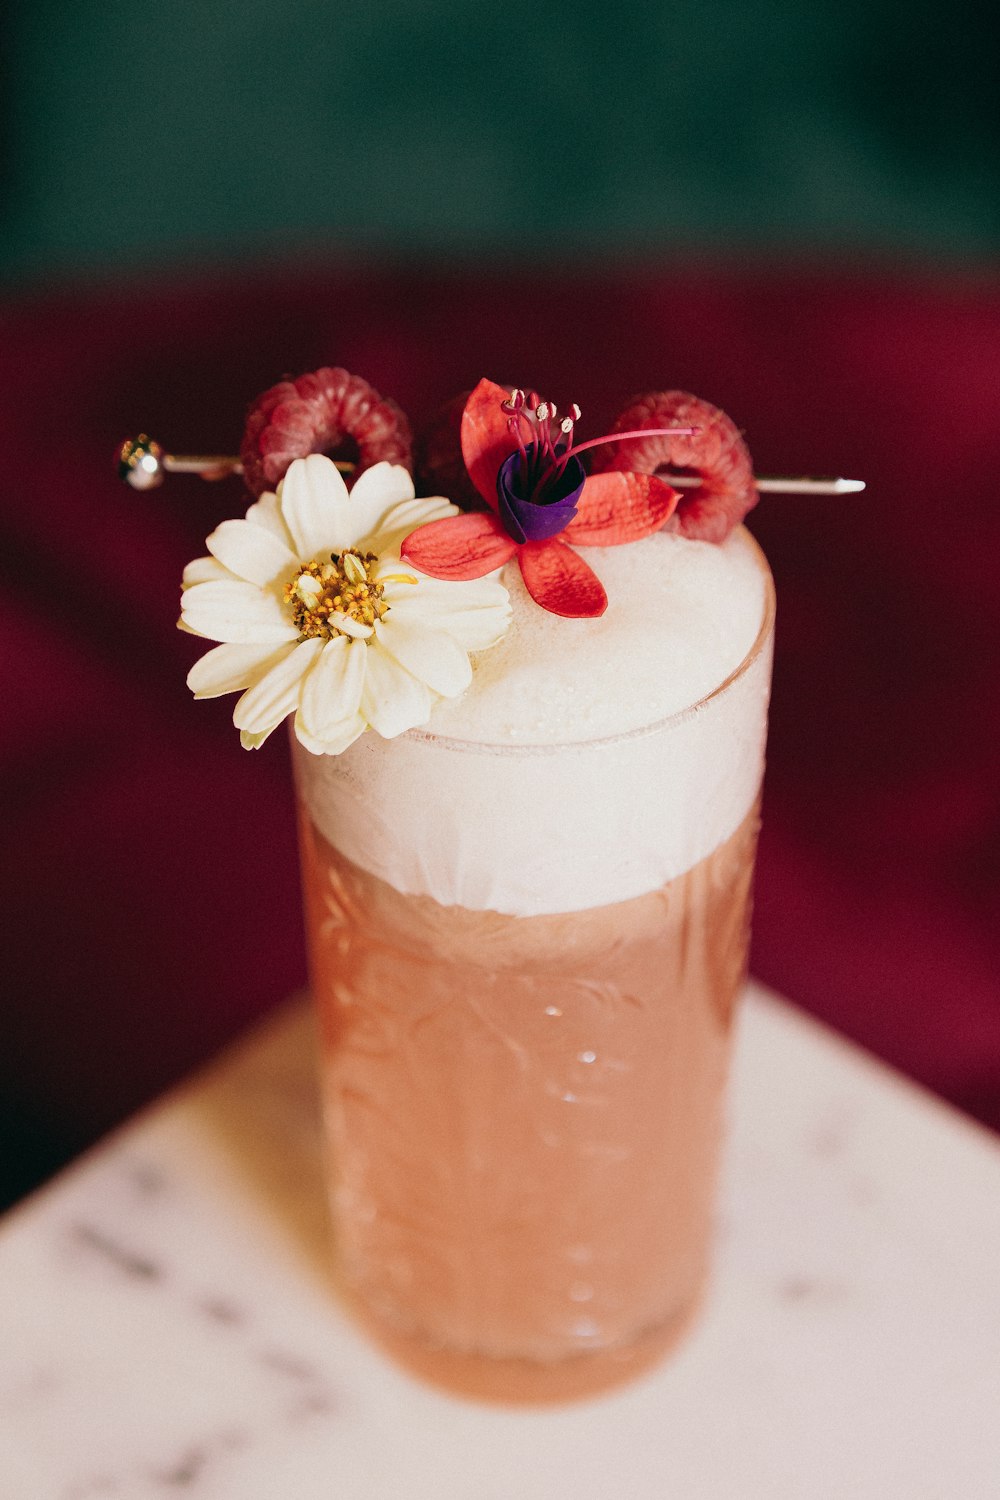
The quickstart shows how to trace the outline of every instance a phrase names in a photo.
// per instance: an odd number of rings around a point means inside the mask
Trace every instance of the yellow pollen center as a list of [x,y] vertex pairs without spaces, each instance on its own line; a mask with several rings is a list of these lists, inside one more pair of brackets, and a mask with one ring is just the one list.
[[383,599],[384,587],[373,578],[373,570],[379,559],[375,553],[362,553],[351,547],[340,554],[333,553],[327,561],[317,559],[301,566],[284,588],[284,597],[302,639],[319,638],[328,640],[340,635],[350,635],[352,631],[339,628],[337,617],[346,617],[361,625],[371,627],[387,613],[389,606]]

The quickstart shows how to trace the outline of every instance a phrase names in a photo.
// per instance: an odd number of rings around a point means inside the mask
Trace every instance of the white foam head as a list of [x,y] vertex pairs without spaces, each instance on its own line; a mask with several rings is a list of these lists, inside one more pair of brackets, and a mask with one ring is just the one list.
[[427,728],[388,742],[369,732],[341,757],[316,757],[294,745],[299,792],[319,831],[350,859],[405,893],[429,895],[443,904],[523,915],[584,909],[642,895],[692,867],[733,833],[753,805],[762,775],[774,598],[765,561],[749,535],[741,528],[721,547],[662,534],[620,548],[588,549],[584,555],[605,584],[610,606],[601,619],[572,621],[548,615],[529,600],[514,564],[504,571],[513,606],[513,623],[503,642],[478,657],[472,685],[460,699],[440,704]]

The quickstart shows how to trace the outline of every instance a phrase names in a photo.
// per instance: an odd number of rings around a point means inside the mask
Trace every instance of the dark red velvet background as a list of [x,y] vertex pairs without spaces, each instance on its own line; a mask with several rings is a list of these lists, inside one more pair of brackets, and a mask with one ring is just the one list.
[[481,374],[537,386],[560,402],[579,401],[591,436],[637,391],[681,385],[725,407],[746,430],[759,472],[847,473],[868,479],[867,494],[846,500],[765,499],[750,521],[771,559],[779,593],[779,633],[753,959],[757,975],[978,1116],[1000,1126],[1000,774],[997,757],[1000,515],[1000,293],[995,280],[907,274],[666,267],[623,275],[564,276],[353,268],[143,285],[10,301],[0,316],[3,356],[2,676],[4,998],[0,1022],[0,1095],[19,1130],[8,1159],[31,1137],[40,1171],[148,1098],[304,981],[286,750],[279,734],[257,755],[242,753],[230,724],[231,700],[194,705],[183,680],[200,647],[175,629],[179,572],[215,523],[245,506],[240,486],[177,478],[147,497],[119,486],[111,461],[118,440],[145,427],[173,451],[235,450],[248,400],[281,375],[341,362],[398,399],[417,424]]

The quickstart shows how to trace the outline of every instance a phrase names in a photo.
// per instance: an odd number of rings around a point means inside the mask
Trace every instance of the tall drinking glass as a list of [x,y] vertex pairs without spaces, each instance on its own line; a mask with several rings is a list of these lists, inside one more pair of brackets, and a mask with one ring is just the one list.
[[567,1397],[599,1388],[640,1369],[673,1341],[696,1309],[705,1280],[734,1007],[745,975],[774,622],[773,591],[765,560],[746,533],[740,535],[756,562],[759,618],[753,644],[734,670],[685,710],[618,735],[539,744],[479,743],[423,730],[386,742],[369,733],[341,757],[314,757],[294,745],[309,947],[322,1036],[322,1080],[338,1260],[344,1284],[386,1342],[428,1375],[473,1393],[518,1399]]

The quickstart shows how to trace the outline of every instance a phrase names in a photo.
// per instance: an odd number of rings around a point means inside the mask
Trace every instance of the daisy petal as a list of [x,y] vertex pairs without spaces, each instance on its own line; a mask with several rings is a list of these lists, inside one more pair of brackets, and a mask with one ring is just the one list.
[[470,477],[479,493],[494,512],[498,509],[497,476],[500,466],[518,446],[508,427],[509,416],[501,406],[510,397],[510,390],[483,378],[468,397],[462,416],[460,433],[463,458]]
[[589,476],[585,482],[575,518],[568,525],[563,535],[576,545],[610,546],[630,542],[651,534],[662,527],[674,512],[680,497],[677,491],[655,475],[624,471],[612,471]]
[[277,495],[272,492],[265,492],[246,510],[246,520],[251,523],[268,531],[288,548],[292,548],[292,539],[281,513],[281,508]]
[[185,567],[182,577],[182,588],[187,589],[198,583],[227,580],[232,576],[226,568],[213,557],[207,556],[192,561]]
[[389,581],[385,585],[384,597],[392,617],[400,623],[429,625],[453,636],[466,651],[483,649],[499,640],[509,625],[511,613],[510,599],[505,587],[494,578],[462,582],[448,582],[420,577],[417,588]]
[[276,648],[269,644],[220,644],[209,651],[195,663],[187,677],[187,685],[198,699],[205,699],[243,690],[251,686],[297,647],[293,641]]
[[350,546],[355,539],[348,492],[344,481],[332,460],[320,453],[291,462],[279,488],[281,510],[299,558],[304,561]]
[[385,652],[376,640],[366,650],[366,674],[361,703],[361,712],[370,725],[384,738],[393,738],[409,729],[426,722],[430,715],[435,699],[430,689],[416,679]]
[[199,583],[182,594],[182,618],[184,626],[195,633],[217,641],[240,643],[276,643],[296,639],[298,633],[277,598],[250,583],[228,578],[224,581]]
[[298,713],[294,721],[295,736],[309,752],[319,755],[331,755],[340,754],[365,732],[368,726],[361,715],[357,714],[339,724],[334,732],[327,737],[321,738],[312,734],[305,725],[302,714]]
[[243,748],[249,750],[259,749],[278,725],[274,725],[269,729],[259,733],[251,733],[245,730],[240,732],[240,740]]
[[237,577],[265,587],[281,576],[292,576],[299,561],[285,544],[270,531],[245,520],[226,520],[206,539],[206,544],[215,558]]
[[302,689],[302,678],[312,665],[323,643],[319,637],[298,645],[238,700],[234,710],[233,721],[237,728],[255,734],[271,730],[299,705]]
[[433,522],[411,533],[403,542],[400,550],[402,558],[433,578],[453,580],[477,579],[497,569],[512,557],[517,549],[517,544],[506,532],[497,516],[478,513],[468,513]]
[[404,467],[383,461],[364,471],[356,481],[349,493],[352,533],[352,543],[367,538],[380,529],[383,516],[391,507],[413,500],[414,492],[412,477]]
[[466,652],[449,634],[422,624],[401,622],[391,614],[375,626],[376,638],[390,655],[416,678],[444,697],[454,697],[465,690],[472,678],[472,669]]
[[364,640],[371,636],[373,632],[372,626],[363,622],[356,620],[351,616],[339,611],[332,610],[328,617],[331,624],[345,635],[355,639]]
[[536,603],[553,614],[569,618],[602,616],[607,606],[607,597],[602,584],[588,564],[566,544],[554,538],[543,541],[526,543],[519,550],[519,563],[526,588]]
[[339,637],[327,642],[303,685],[300,713],[303,726],[310,735],[327,742],[344,722],[357,716],[365,677],[366,645]]
[[398,556],[402,543],[409,534],[422,525],[458,514],[458,508],[441,496],[428,499],[415,499],[403,501],[389,509],[381,519],[370,539],[371,549],[381,556],[388,554]]
[[[510,609],[506,606],[487,606],[480,609],[461,609],[435,610],[432,626],[458,642],[464,651],[486,651],[487,646],[495,646],[510,624]],[[400,624],[408,624],[412,616],[399,610],[392,610]]]

